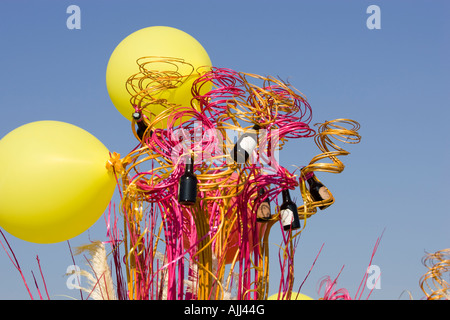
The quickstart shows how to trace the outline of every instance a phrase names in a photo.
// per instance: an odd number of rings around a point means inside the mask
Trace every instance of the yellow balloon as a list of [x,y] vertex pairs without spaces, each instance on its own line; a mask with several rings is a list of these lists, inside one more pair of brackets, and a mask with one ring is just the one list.
[[[132,90],[127,90],[127,81],[132,75],[140,74],[134,83],[140,85],[144,88],[150,88],[151,94],[147,91],[154,99],[166,99],[168,103],[176,104],[189,107],[192,99],[191,88],[193,82],[203,73],[210,70],[212,65],[208,54],[199,42],[189,34],[175,28],[163,26],[154,26],[141,29],[131,34],[121,41],[110,57],[106,72],[106,84],[109,95],[114,105],[123,116],[131,121],[134,108],[130,98],[137,93]],[[145,63],[145,70],[162,73],[167,72],[182,75],[180,83],[176,77],[170,82],[174,88],[154,92],[152,88],[158,83],[158,77],[153,77],[139,83],[139,78],[145,76],[145,71],[140,70],[137,62],[138,58],[140,63]],[[146,108],[155,115],[160,114],[166,108],[156,103]],[[178,60],[171,63],[163,62],[161,57],[167,58],[182,59],[183,63]],[[211,84],[202,89],[202,93],[210,90]],[[163,83],[167,83],[167,78],[163,76]],[[164,127],[166,122],[162,121]]]
[[[313,300],[312,298],[304,294],[295,292],[292,292],[291,296],[291,300]],[[278,293],[272,295],[267,299],[270,300],[278,300]],[[280,299],[282,297],[281,293],[280,295]]]
[[110,157],[108,149],[95,137],[79,127],[59,121],[37,121],[19,127],[9,133],[0,140],[0,227],[18,238],[34,243],[54,243],[64,241],[79,235],[95,223],[107,207],[113,195],[115,187],[115,178],[105,167]]

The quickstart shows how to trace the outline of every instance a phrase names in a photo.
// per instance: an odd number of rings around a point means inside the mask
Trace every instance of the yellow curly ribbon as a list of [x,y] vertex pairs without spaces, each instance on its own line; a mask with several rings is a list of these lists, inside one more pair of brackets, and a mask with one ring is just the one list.
[[[327,189],[330,196],[328,199],[321,201],[314,201],[309,191],[306,186],[306,177],[309,172],[322,172],[339,173],[343,171],[345,166],[339,159],[338,156],[344,156],[350,153],[337,145],[333,140],[349,144],[355,144],[360,142],[361,138],[358,132],[360,126],[358,122],[350,119],[336,119],[315,125],[319,126],[317,133],[314,138],[316,145],[323,152],[312,158],[309,164],[301,169],[300,184],[300,189],[304,204],[298,208],[299,217],[306,219],[317,212],[317,207],[324,206],[328,206],[334,203],[334,198],[331,192]],[[320,161],[327,158],[331,159],[332,163],[325,163]],[[350,128],[346,128],[345,125],[350,126]],[[329,150],[334,148],[334,152]]]
[[[446,300],[450,300],[450,283],[443,279],[450,274],[450,248],[427,254],[422,261],[424,265],[429,269],[420,279],[420,287],[427,297],[428,300],[438,300],[442,299]],[[429,293],[426,289],[430,291]]]

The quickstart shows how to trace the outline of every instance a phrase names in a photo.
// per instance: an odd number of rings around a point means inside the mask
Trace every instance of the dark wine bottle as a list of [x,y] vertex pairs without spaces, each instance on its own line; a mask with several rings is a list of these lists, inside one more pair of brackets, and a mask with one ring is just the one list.
[[[315,201],[319,201],[328,200],[331,196],[327,188],[318,180],[316,176],[315,176],[313,172],[307,180],[309,186],[309,190],[312,198]],[[318,208],[322,210],[328,207],[330,205],[322,205],[324,206],[318,206],[320,207]]]
[[298,210],[296,205],[291,199],[290,195],[289,190],[286,189],[282,191],[283,204],[280,207],[280,214],[281,220],[284,230],[288,230],[290,229],[294,230],[300,228],[300,222],[298,214]]
[[[250,155],[257,146],[257,132],[246,132],[239,138],[234,147],[231,155],[233,159],[236,163],[246,163]],[[256,131],[260,129],[259,125],[256,124],[251,128]]]
[[[257,210],[257,221],[260,222],[266,222],[271,219],[271,214],[270,201],[268,197],[262,201],[259,206]],[[260,188],[258,191],[258,195],[260,199],[264,196],[265,192],[264,188]]]
[[138,128],[137,128],[136,132],[140,140],[142,140],[144,134],[147,129],[147,126],[144,121],[142,115],[142,113],[138,112],[134,112],[132,115],[136,123]]
[[178,201],[181,205],[185,205],[190,206],[195,204],[197,196],[197,178],[194,172],[194,162],[192,158],[191,158],[190,162],[186,162],[185,171],[181,177],[179,183]]

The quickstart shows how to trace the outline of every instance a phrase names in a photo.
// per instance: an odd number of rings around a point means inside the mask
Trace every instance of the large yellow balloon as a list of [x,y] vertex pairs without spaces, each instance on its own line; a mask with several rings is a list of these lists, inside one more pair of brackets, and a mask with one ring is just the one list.
[[[295,292],[292,292],[291,296],[291,300],[313,300],[312,298],[304,294]],[[272,295],[267,299],[270,300],[278,300],[278,293]],[[280,299],[282,297],[281,293],[280,295]]]
[[[137,60],[144,57],[150,57],[148,61],[158,60],[158,57],[181,59],[187,64],[173,63],[175,64],[160,62],[150,63],[145,67],[154,72],[178,72],[182,77],[181,83],[176,81],[176,88],[164,90],[164,92],[155,93],[155,99],[166,99],[168,103],[189,106],[192,98],[191,89],[192,84],[202,73],[210,70],[211,62],[207,53],[200,43],[190,35],[176,28],[161,26],[153,26],[136,31],[122,40],[114,50],[108,62],[106,73],[106,84],[109,95],[114,105],[123,116],[131,121],[134,108],[129,99],[133,96],[127,90],[126,83],[130,77],[140,72]],[[160,114],[165,108],[156,104],[149,107],[154,115]],[[141,85],[150,87],[153,85],[144,81]],[[209,90],[205,87],[205,93]],[[144,58],[141,62],[146,61]]]
[[53,243],[67,240],[80,234],[93,225],[107,208],[115,189],[115,178],[106,168],[106,164],[109,159],[109,151],[97,138],[79,127],[59,121],[37,121],[22,126],[12,131],[0,140],[0,226],[13,235],[26,241],[38,243]]

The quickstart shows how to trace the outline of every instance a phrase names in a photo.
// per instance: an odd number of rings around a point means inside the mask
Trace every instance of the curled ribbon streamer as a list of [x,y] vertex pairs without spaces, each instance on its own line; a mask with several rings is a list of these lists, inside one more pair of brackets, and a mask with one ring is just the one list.
[[[304,204],[298,208],[299,215],[305,219],[316,213],[319,206],[326,206],[334,203],[334,198],[331,192],[327,189],[330,196],[328,199],[321,201],[314,201],[309,191],[306,186],[307,177],[313,172],[320,172],[339,173],[343,171],[345,166],[338,157],[348,155],[350,153],[337,145],[333,140],[349,144],[355,144],[360,142],[361,138],[358,132],[360,126],[358,122],[348,119],[335,119],[337,120],[327,121],[318,125],[319,127],[317,133],[314,137],[315,143],[322,153],[312,158],[309,164],[301,169],[300,184],[300,189]],[[331,163],[319,162],[327,158],[331,160]],[[350,128],[345,128],[346,124]],[[334,152],[329,150],[334,148]]]
[[429,253],[423,258],[422,262],[429,270],[420,278],[420,286],[422,290],[427,297],[428,300],[438,300],[442,299],[446,300],[450,300],[450,283],[444,278],[448,278],[450,271],[450,249],[444,249],[433,253]]

